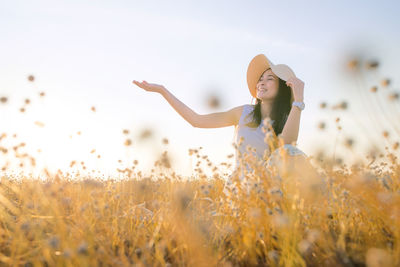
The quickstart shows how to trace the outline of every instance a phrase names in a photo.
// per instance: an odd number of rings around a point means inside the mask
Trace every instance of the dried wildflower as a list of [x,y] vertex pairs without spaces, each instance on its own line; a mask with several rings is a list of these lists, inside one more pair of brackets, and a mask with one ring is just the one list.
[[21,107],[23,108],[20,108],[20,112],[23,113],[25,112],[25,108]]
[[145,129],[141,132],[140,136],[140,139],[146,139],[152,136],[153,134],[153,132],[149,129]]
[[25,104],[28,104],[26,105],[30,104],[30,99],[25,99]]
[[93,149],[89,152],[92,154],[97,150],[95,149]]
[[377,92],[378,88],[377,86],[374,86],[370,88],[370,91],[374,93]]
[[169,141],[167,138],[163,138],[162,141],[163,144],[166,145],[170,142]]
[[321,109],[325,109],[327,107],[327,103],[326,102],[322,102],[321,104],[320,102],[320,107]]
[[45,92],[41,92],[39,93],[40,97],[44,97],[45,96]]
[[352,59],[354,60],[349,61],[347,65],[349,69],[354,70],[358,69],[359,65],[359,61],[356,59]]
[[58,237],[56,236],[51,237],[48,241],[48,244],[51,248],[56,249],[59,247],[60,241]]
[[31,226],[29,222],[23,222],[25,223],[21,224],[20,229],[23,231],[29,231],[31,228]]
[[208,100],[207,98],[207,103],[209,107],[214,108],[218,108],[220,105],[220,101],[218,96],[214,95],[209,95]]
[[382,133],[384,137],[384,138],[388,138],[389,136],[389,132],[385,130],[386,131],[382,131],[384,132]]
[[156,162],[157,166],[159,164],[164,167],[167,168],[171,168],[171,165],[169,156],[167,155],[167,151],[164,151],[161,156],[159,160],[157,161]]
[[192,201],[192,197],[189,192],[183,189],[179,189],[175,194],[177,204],[178,208],[182,211],[185,211],[188,207],[191,201]]
[[8,100],[8,98],[6,97],[1,97],[0,100],[1,103],[6,103]]
[[129,130],[128,129],[124,129],[123,132],[123,134],[127,135],[128,133],[129,135]]
[[391,92],[393,93],[390,93],[388,97],[390,101],[398,100],[399,98],[399,93],[395,92]]
[[140,259],[142,255],[142,251],[141,248],[136,248],[135,251],[136,256]]
[[91,110],[94,112],[96,112],[96,108],[93,106],[92,105]]
[[394,143],[392,147],[394,149],[392,150],[397,150],[399,147],[399,142],[395,142],[397,143]]
[[263,121],[263,124],[267,126],[273,125],[272,124],[272,119],[270,117],[266,117]]
[[43,123],[39,121],[35,121],[34,124],[40,127],[44,127],[45,126],[44,123]]
[[77,253],[83,255],[87,255],[88,253],[88,244],[86,242],[82,242],[78,247],[77,249]]
[[242,146],[240,145],[244,142],[244,138],[242,135],[239,139],[238,146]]
[[248,144],[248,146],[247,144],[245,148],[247,152],[252,152],[253,151],[253,147],[252,146]]
[[381,81],[381,85],[384,87],[385,87],[389,86],[391,81],[389,80],[391,79],[386,79],[388,78],[384,79]]
[[353,146],[354,142],[355,141],[351,138],[347,138],[345,141],[345,146],[349,148],[351,148]]
[[370,60],[372,61],[368,61],[366,64],[366,68],[372,70],[376,69],[377,67],[378,69],[379,63],[377,60]]
[[324,130],[326,126],[325,122],[319,122],[318,127],[318,128],[322,130],[323,128]]
[[36,78],[32,75],[29,75],[28,77],[28,81],[33,82],[35,79]]
[[130,146],[132,143],[131,139],[126,139],[124,143],[125,146]]
[[64,258],[68,259],[71,258],[72,254],[72,251],[69,249],[65,249],[62,254]]
[[335,121],[337,124],[340,120],[340,117],[337,117]]
[[342,101],[339,106],[340,108],[344,110],[347,109],[348,105],[346,101]]

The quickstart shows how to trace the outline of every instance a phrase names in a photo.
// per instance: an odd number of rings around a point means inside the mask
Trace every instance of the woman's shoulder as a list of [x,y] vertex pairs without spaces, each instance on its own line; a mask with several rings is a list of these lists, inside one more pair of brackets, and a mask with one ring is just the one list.
[[245,115],[247,115],[253,111],[255,107],[255,105],[249,104],[245,104],[247,105],[243,105],[245,106],[244,110],[245,110],[247,114]]
[[241,106],[241,115],[239,121],[239,125],[243,124],[248,122],[250,113],[253,111],[254,107],[254,105],[249,104],[245,104]]

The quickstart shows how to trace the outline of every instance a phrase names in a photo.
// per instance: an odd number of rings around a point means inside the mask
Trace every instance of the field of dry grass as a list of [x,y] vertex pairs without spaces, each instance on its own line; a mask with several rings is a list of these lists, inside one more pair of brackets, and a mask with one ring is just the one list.
[[[129,178],[116,180],[103,180],[86,177],[76,178],[61,172],[49,175],[45,180],[26,177],[1,177],[0,192],[0,262],[6,265],[21,266],[207,266],[362,266],[367,262],[369,266],[395,266],[399,265],[400,213],[400,166],[395,162],[390,168],[390,172],[380,172],[378,168],[355,166],[350,170],[334,170],[328,166],[319,169],[313,178],[304,170],[301,175],[288,171],[277,174],[273,168],[270,173],[249,173],[246,185],[233,177],[234,190],[227,188],[223,177],[195,179],[184,179],[174,174],[149,177],[142,177],[135,172],[131,173]],[[303,164],[299,164],[294,170],[302,169]]]
[[[155,164],[151,176],[145,176],[136,168],[137,160],[132,166],[119,170],[121,176],[114,179],[102,179],[95,176],[60,171],[53,173],[45,170],[45,177],[39,178],[9,173],[7,164],[1,166],[0,181],[0,266],[400,266],[400,165],[394,153],[400,145],[395,140],[390,148],[386,147],[386,154],[373,155],[368,164],[359,163],[348,166],[339,160],[321,156],[306,158],[288,156],[284,151],[280,151],[281,158],[276,165],[268,166],[254,165],[254,171],[246,174],[246,180],[240,180],[236,172],[229,177],[217,168],[213,168],[213,175],[207,175],[198,167],[193,177],[181,177],[172,170],[166,152]],[[24,143],[10,147],[4,146],[4,140],[16,137],[3,133],[0,137],[0,156],[20,159],[19,169],[35,167],[35,158],[22,151]],[[211,166],[211,162],[197,149],[190,149],[189,154]],[[85,169],[84,163],[71,162],[70,167]],[[347,109],[347,103],[340,103],[332,109]],[[25,107],[31,103],[28,98],[18,112],[26,112]],[[8,98],[4,96],[0,98],[1,104],[7,104]],[[346,146],[351,147],[355,139],[347,139]],[[390,101],[398,100],[398,95],[391,93]],[[352,60],[348,65],[354,69],[358,63]],[[369,93],[375,94],[378,87],[373,87]],[[382,87],[388,86],[388,80],[383,80]],[[126,139],[125,146],[131,145],[131,139]],[[376,68],[377,64],[370,63],[368,68]],[[383,131],[383,138],[388,138],[388,132]],[[34,77],[29,75],[28,80],[33,83]],[[324,129],[326,124],[320,123],[319,128]]]

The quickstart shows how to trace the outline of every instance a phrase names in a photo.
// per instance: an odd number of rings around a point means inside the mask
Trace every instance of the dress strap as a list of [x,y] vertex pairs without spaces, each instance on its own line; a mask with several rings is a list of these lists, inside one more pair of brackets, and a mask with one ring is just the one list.
[[251,105],[248,104],[244,105],[240,120],[239,121],[239,125],[241,125],[245,124],[249,122],[249,118],[251,120],[248,115],[252,112],[253,108],[252,105]]

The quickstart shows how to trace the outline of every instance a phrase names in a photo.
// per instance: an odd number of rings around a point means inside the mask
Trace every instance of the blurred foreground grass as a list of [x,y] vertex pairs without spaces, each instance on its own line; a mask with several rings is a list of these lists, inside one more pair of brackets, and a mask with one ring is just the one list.
[[141,177],[136,172],[126,179],[105,181],[88,177],[75,178],[61,172],[49,176],[44,180],[30,177],[2,176],[0,186],[0,263],[13,266],[267,266],[366,266],[398,266],[400,262],[400,200],[399,165],[393,158],[388,172],[382,172],[378,167],[357,165],[348,170],[335,170],[326,166],[313,174],[304,169],[305,163],[297,163],[295,170],[279,173],[281,180],[267,173],[249,173],[247,184],[240,183],[237,177],[233,177],[234,190],[225,187],[225,178],[183,179],[175,174],[149,177]]

